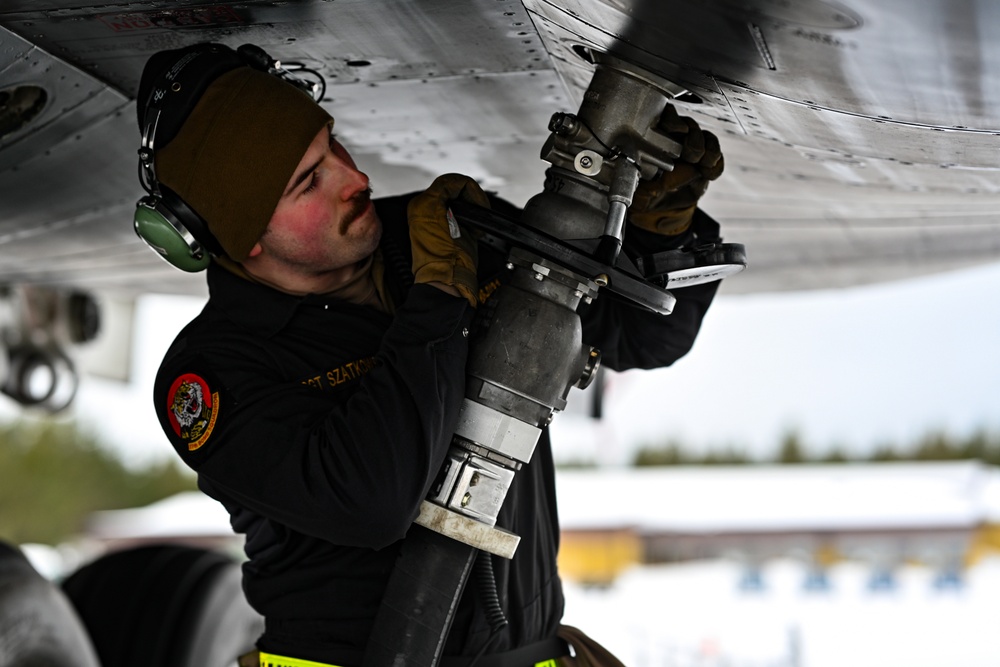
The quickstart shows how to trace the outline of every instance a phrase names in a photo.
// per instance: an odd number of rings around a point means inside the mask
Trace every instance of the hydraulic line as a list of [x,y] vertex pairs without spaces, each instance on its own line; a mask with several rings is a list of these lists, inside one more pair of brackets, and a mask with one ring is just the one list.
[[485,609],[486,618],[491,630],[491,637],[504,628],[508,623],[501,604],[493,570],[492,555],[483,551],[479,551],[476,560],[474,572],[476,577],[477,589]]

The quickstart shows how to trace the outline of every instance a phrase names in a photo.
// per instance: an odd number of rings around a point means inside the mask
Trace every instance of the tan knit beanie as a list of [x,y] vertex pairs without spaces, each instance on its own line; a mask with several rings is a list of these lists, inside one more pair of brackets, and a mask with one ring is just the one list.
[[229,257],[238,262],[243,262],[266,228],[281,196],[295,169],[318,132],[325,126],[333,124],[333,118],[308,95],[273,75],[247,67],[239,67],[222,75],[209,86],[175,138],[155,153],[157,179],[171,189],[202,217]]

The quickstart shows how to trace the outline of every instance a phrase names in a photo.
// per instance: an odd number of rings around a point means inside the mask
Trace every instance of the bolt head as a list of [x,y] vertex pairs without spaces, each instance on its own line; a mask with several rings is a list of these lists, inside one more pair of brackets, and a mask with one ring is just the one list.
[[572,115],[561,112],[557,112],[551,117],[548,129],[555,134],[564,136],[571,133],[575,125],[575,119]]

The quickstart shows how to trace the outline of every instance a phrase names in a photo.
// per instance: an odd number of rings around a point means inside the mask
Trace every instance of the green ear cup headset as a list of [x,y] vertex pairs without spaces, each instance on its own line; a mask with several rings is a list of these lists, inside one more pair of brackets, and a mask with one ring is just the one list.
[[[134,229],[140,238],[170,264],[186,272],[198,272],[208,267],[212,256],[225,255],[224,251],[204,220],[175,193],[156,179],[154,153],[175,137],[205,91],[213,81],[226,72],[245,65],[270,73],[310,94],[319,103],[325,93],[325,81],[320,74],[297,63],[286,63],[292,70],[284,68],[259,47],[247,44],[235,50],[220,44],[205,43],[182,49],[155,54],[147,63],[137,99],[137,112],[142,134],[139,156],[139,180],[148,195],[138,201],[134,217]],[[310,73],[316,80],[309,80],[293,76],[290,71]],[[145,73],[158,71],[160,75],[147,79]]]

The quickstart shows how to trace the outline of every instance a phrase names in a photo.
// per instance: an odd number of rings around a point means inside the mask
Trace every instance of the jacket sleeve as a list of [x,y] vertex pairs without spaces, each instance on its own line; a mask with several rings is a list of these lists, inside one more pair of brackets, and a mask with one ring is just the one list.
[[602,364],[613,370],[621,371],[636,368],[648,369],[668,366],[685,355],[692,347],[705,315],[718,287],[718,282],[672,290],[677,302],[671,315],[662,315],[648,311],[640,307],[605,295],[581,309],[584,342],[597,348],[602,354]]
[[[334,401],[330,396],[284,378],[276,366],[252,352],[221,344],[200,348],[180,338],[161,367],[154,392],[161,425],[184,460],[219,493],[226,495],[235,503],[297,531],[343,545],[380,548],[404,537],[446,454],[464,391],[467,340],[464,333],[472,312],[467,303],[429,286],[415,286],[384,335],[373,366],[346,400]],[[184,377],[201,379],[214,402],[212,428],[202,443],[191,433],[181,434],[168,406],[179,395],[177,384]]]
[[[602,354],[602,363],[613,370],[648,369],[670,365],[687,353],[693,345],[704,317],[718,289],[719,281],[700,285],[671,290],[677,301],[671,315],[657,314],[602,291],[601,295],[590,305],[583,305],[579,310],[583,326],[583,342],[598,348]],[[689,244],[693,240],[692,233],[671,237],[654,234],[630,225],[625,234],[625,251],[648,253],[672,249]],[[700,210],[695,211],[697,226],[718,237],[718,224]]]

